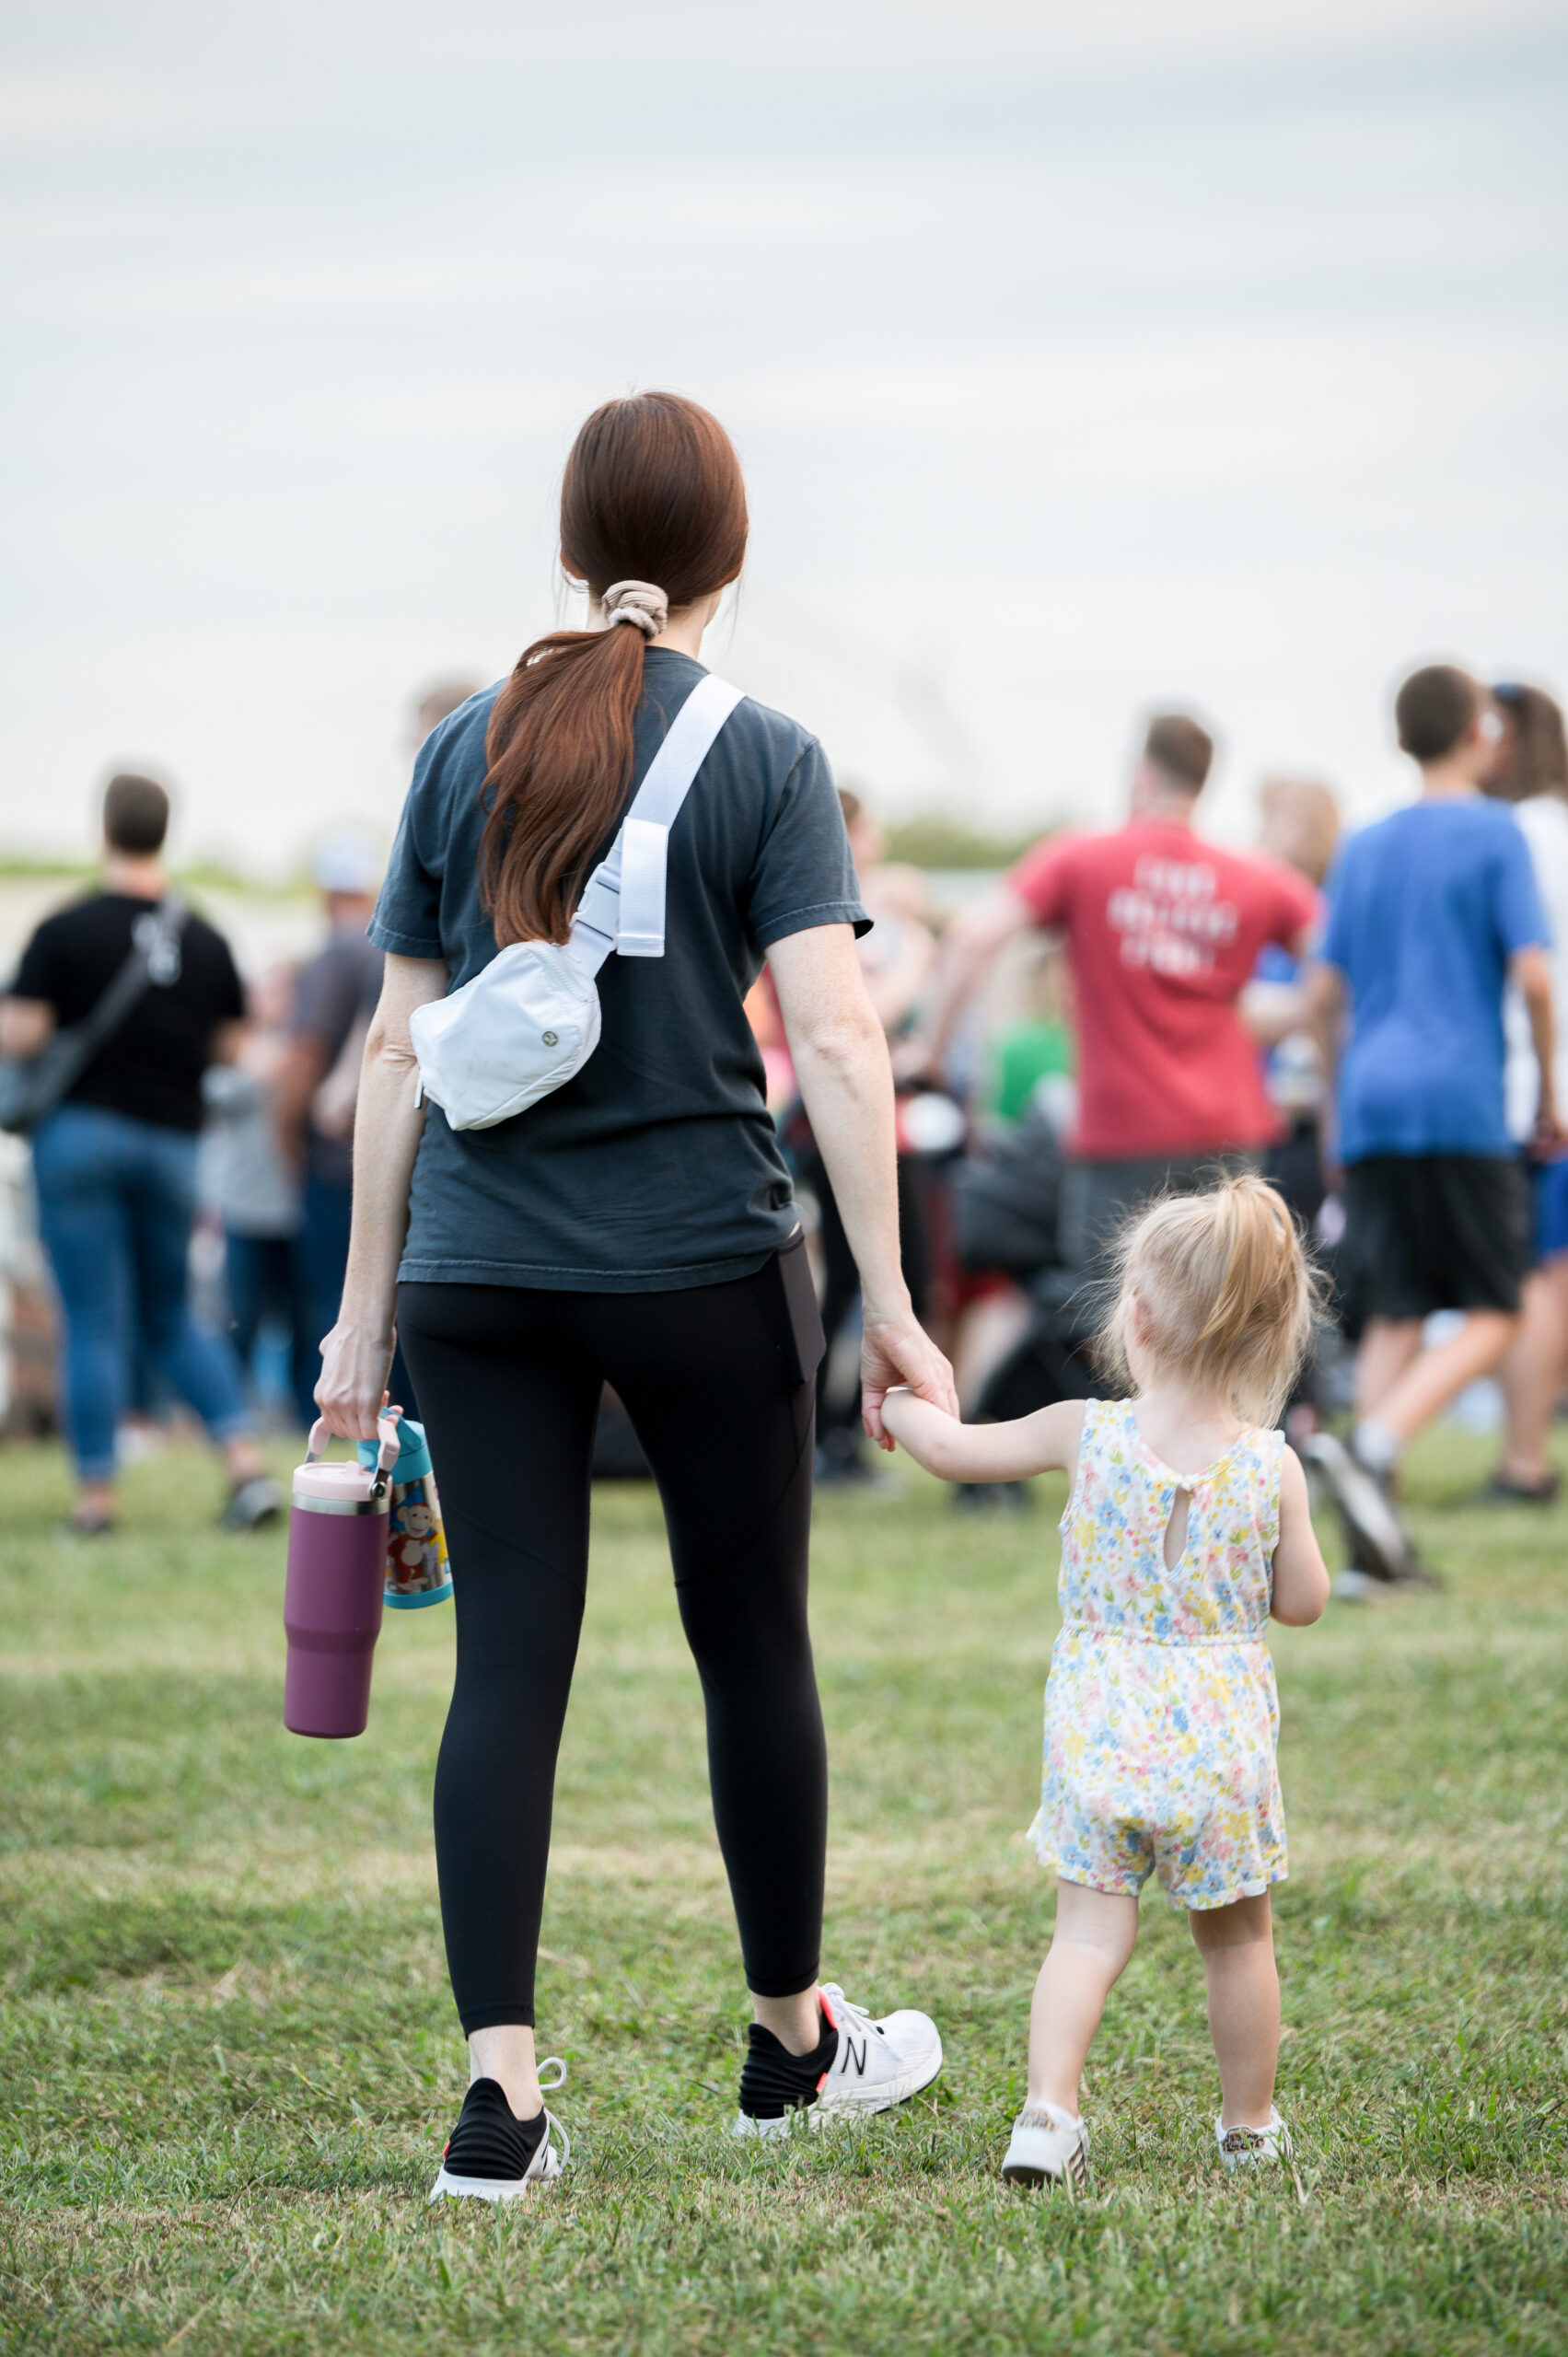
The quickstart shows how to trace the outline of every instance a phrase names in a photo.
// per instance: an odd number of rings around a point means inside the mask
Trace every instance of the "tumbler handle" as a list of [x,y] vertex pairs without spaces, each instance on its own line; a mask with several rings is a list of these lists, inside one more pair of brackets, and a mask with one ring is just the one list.
[[[397,1463],[401,1446],[398,1426],[402,1411],[399,1405],[383,1406],[377,1417],[378,1455],[377,1480],[372,1494],[379,1495],[385,1489],[385,1477]],[[319,1416],[308,1434],[306,1464],[314,1464],[321,1459],[334,1436],[327,1431],[324,1418]]]

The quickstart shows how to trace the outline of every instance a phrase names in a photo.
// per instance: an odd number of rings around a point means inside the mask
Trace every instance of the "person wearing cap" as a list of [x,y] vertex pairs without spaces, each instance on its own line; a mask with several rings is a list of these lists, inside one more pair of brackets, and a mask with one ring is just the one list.
[[354,1111],[364,1043],[381,987],[383,955],[366,935],[380,866],[372,842],[355,830],[343,829],[329,835],[318,845],[312,871],[327,916],[328,940],[297,977],[290,1048],[278,1078],[278,1131],[285,1163],[300,1179],[302,1209],[297,1242],[299,1294],[306,1323],[306,1346],[299,1353],[297,1411],[308,1427],[315,1419],[314,1391],[320,1371],[319,1342],[335,1322],[347,1260],[352,1202]]

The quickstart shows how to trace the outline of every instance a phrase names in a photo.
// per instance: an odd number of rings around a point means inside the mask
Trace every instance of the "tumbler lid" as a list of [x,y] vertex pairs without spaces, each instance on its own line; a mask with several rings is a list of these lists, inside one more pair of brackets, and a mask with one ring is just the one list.
[[[402,1485],[433,1474],[433,1469],[424,1426],[414,1420],[401,1416],[397,1426],[400,1442],[399,1456],[391,1470],[391,1480]],[[377,1443],[366,1441],[357,1444],[360,1464],[367,1469],[373,1469],[377,1463]]]
[[341,1511],[365,1514],[388,1512],[389,1501],[385,1492],[377,1498],[374,1493],[375,1471],[353,1460],[330,1462],[309,1461],[295,1469],[292,1480],[292,1497],[296,1504],[316,1504]]
[[307,1461],[294,1470],[292,1494],[297,1504],[316,1504],[318,1510],[344,1513],[387,1513],[391,1469],[399,1455],[398,1411],[383,1409],[377,1420],[379,1441],[357,1445],[357,1459],[330,1463],[321,1461],[331,1439],[323,1419],[319,1418],[308,1434]]

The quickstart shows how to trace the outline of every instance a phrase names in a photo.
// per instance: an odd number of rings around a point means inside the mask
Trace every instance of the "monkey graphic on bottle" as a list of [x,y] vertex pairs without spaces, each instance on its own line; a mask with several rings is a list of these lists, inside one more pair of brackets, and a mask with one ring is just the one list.
[[387,1579],[387,1595],[401,1597],[422,1596],[447,1584],[447,1558],[443,1529],[435,1500],[433,1480],[428,1477],[404,1488],[395,1483],[389,1520]]
[[446,1600],[452,1592],[451,1573],[434,1474],[423,1428],[410,1419],[400,1420],[401,1452],[391,1476],[384,1602],[390,1608],[418,1608]]

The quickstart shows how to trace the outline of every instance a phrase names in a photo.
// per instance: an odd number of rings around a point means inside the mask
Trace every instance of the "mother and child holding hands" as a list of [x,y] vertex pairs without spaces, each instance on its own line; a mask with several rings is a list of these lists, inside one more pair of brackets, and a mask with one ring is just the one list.
[[1273,1426],[1310,1327],[1314,1282],[1280,1199],[1252,1178],[1149,1209],[1124,1239],[1107,1341],[1117,1399],[1063,1403],[1013,1424],[961,1425],[949,1366],[916,1321],[900,1264],[892,1075],[854,946],[868,927],[826,757],[803,727],[714,680],[698,659],[704,632],[743,564],[749,519],[738,459],[718,422],[690,400],[653,392],[605,404],[579,432],[563,479],[560,556],[600,623],[536,640],[505,681],[462,704],[422,748],[370,935],[387,955],[360,1086],[349,1270],[317,1398],[331,1431],[369,1438],[401,1338],[438,1471],[457,1580],[458,1666],[435,1782],[435,1838],[448,1969],[470,2053],[470,2084],[432,2193],[505,2200],[560,2173],[565,2153],[536,2062],[534,1992],[556,1761],[584,1609],[594,1426],[606,1383],[624,1403],[661,1492],[680,1615],[703,1688],[712,1798],[753,2011],[734,2132],[785,2135],[796,2119],[880,2112],[931,2084],[944,2060],[936,2025],[912,2009],[876,2017],[820,1975],[828,1770],[807,1611],[815,1374],[824,1345],[799,1220],[743,1001],[767,960],[804,1102],[863,1283],[863,1413],[869,1436],[957,1480],[1070,1475],[1037,1852],[1058,1875],[1056,1931],[1032,2003],[1028,2094],[1002,2167],[1015,2182],[1081,2184],[1087,2163],[1078,2080],[1108,1993],[1132,1952],[1138,1894],[1151,1872],[1189,1916],[1205,1968],[1227,2165],[1276,2160],[1289,2144],[1272,2098],[1280,2016],[1267,1891],[1286,1871],[1266,1620],[1314,1620],[1329,1596],[1300,1466]]

